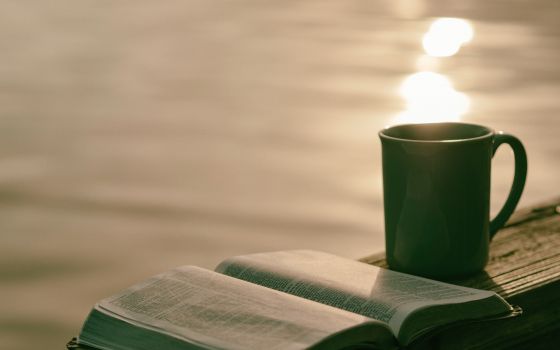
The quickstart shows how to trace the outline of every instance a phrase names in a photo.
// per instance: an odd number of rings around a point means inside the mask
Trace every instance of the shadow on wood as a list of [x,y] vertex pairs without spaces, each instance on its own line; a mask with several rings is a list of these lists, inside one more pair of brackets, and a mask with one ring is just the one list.
[[[514,348],[525,349],[549,349],[552,344],[560,344],[560,198],[536,207],[520,210],[514,214],[506,227],[499,232],[491,244],[490,262],[483,272],[467,278],[453,280],[448,282],[470,287],[495,291],[512,304],[520,306],[523,310],[521,317],[472,324],[448,329],[429,339],[413,345],[410,349],[510,349]],[[360,259],[367,263],[387,267],[383,254],[377,254]]]

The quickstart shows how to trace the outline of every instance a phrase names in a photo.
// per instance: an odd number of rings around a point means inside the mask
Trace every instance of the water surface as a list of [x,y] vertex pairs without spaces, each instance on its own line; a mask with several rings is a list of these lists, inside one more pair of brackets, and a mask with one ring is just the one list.
[[[524,141],[529,157],[529,178],[521,205],[526,206],[558,195],[560,136],[559,5],[554,1],[513,2],[341,1],[215,1],[127,2],[58,0],[49,2],[14,1],[2,4],[0,14],[0,274],[1,292],[0,343],[9,349],[58,348],[76,332],[94,302],[140,279],[177,265],[192,264],[211,268],[228,255],[292,248],[311,248],[355,258],[383,249],[383,232],[379,129],[394,122],[456,120],[478,123],[515,134]],[[494,159],[493,210],[499,208],[509,189],[513,169],[511,152],[503,148]],[[463,20],[449,26],[439,33],[436,20],[449,17]]]

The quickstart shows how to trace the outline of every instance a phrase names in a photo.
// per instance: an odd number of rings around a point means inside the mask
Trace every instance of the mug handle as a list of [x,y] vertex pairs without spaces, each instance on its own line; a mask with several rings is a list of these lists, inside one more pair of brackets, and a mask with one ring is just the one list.
[[519,139],[512,135],[501,132],[494,134],[492,156],[493,156],[500,145],[504,143],[508,144],[512,149],[514,153],[515,165],[515,171],[512,185],[507,199],[504,205],[494,219],[490,221],[490,227],[489,231],[490,235],[490,239],[492,239],[499,229],[503,227],[515,209],[521,196],[525,184],[527,171],[527,156],[523,145]]

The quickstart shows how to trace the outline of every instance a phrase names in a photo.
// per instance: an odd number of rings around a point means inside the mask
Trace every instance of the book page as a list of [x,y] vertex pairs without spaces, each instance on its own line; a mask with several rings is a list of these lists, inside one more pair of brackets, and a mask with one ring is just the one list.
[[[100,302],[96,309],[134,323],[170,335],[215,348],[242,349],[299,349],[306,348],[333,334],[368,321],[365,317],[272,290],[196,267],[181,267],[148,280]],[[387,334],[392,338],[388,329]]]
[[254,254],[227,259],[217,267],[216,271],[228,275],[323,303],[385,322],[390,326],[394,334],[398,335],[405,318],[414,311],[432,305],[463,302],[488,298],[496,293],[462,287],[396,272],[352,260],[321,252],[306,250]]

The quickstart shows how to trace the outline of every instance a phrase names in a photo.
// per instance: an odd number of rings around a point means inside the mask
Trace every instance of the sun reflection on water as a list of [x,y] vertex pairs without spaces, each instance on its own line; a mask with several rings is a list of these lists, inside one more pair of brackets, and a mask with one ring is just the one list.
[[455,89],[450,78],[445,75],[436,72],[440,65],[438,60],[457,54],[462,46],[472,40],[474,33],[472,26],[468,21],[456,18],[439,18],[432,23],[428,31],[424,34],[422,44],[427,55],[420,55],[417,63],[419,71],[408,76],[402,83],[399,89],[399,93],[406,102],[406,110],[398,114],[393,120],[393,124],[412,123],[425,123],[449,121],[459,121],[463,115],[470,109],[470,100],[467,95]]
[[469,22],[465,20],[456,18],[441,18],[434,21],[427,32],[424,35],[422,42],[425,52],[429,55],[435,57],[448,57],[457,54],[462,46],[472,40],[474,33],[473,29]]
[[402,84],[399,91],[401,95],[406,101],[407,105],[407,109],[395,118],[395,123],[422,123],[448,121],[458,121],[462,115],[469,109],[470,101],[467,95],[455,90],[450,80],[444,75],[432,72],[425,71],[413,74],[405,79]]

